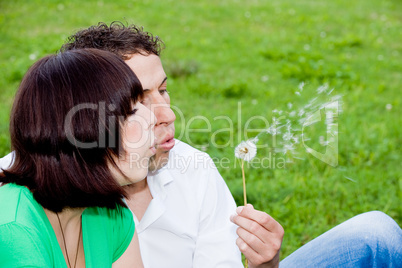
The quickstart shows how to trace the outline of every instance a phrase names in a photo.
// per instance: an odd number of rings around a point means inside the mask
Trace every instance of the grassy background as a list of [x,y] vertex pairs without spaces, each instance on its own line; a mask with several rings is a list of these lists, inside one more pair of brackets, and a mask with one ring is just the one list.
[[[258,209],[263,210],[275,217],[286,230],[282,251],[282,258],[318,235],[356,214],[371,210],[381,210],[393,217],[398,223],[402,224],[401,128],[402,34],[402,3],[397,0],[374,1],[362,0],[350,1],[342,0],[264,1],[260,0],[184,1],[43,1],[25,0],[6,1],[0,0],[0,156],[10,152],[8,119],[13,97],[23,74],[34,61],[47,54],[57,51],[67,36],[82,28],[103,21],[125,20],[139,25],[162,38],[167,46],[161,57],[169,77],[168,89],[171,95],[173,105],[179,107],[185,117],[178,116],[176,136],[206,151],[213,157],[229,159],[231,168],[218,166],[238,204],[242,204],[241,172],[238,166],[233,168],[235,162],[233,150],[245,134],[234,131],[232,140],[229,132],[221,132],[212,137],[214,131],[229,127],[227,120],[213,120],[218,116],[232,117],[234,129],[243,128],[247,119],[257,115],[271,121],[273,108],[284,109],[288,102],[302,102],[314,96],[313,89],[326,82],[343,96],[343,113],[339,119],[339,167],[333,168],[308,155],[304,155],[305,161],[296,161],[285,168],[247,168],[249,201]],[[202,133],[188,132],[188,128],[205,128],[206,124],[199,119],[189,124],[188,118],[202,114],[212,122],[211,131]],[[297,99],[294,92],[301,81],[308,83],[309,93]],[[221,149],[211,145],[212,138],[220,144],[230,144]],[[253,121],[253,127],[263,127],[262,121]],[[242,106],[240,121],[237,110],[239,100]],[[249,138],[258,133],[248,131]]]

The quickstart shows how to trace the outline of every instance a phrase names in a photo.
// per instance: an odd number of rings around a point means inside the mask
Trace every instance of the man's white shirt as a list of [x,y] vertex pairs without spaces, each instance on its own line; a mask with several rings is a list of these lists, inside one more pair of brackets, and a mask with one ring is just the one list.
[[201,268],[224,267],[231,268],[242,267],[240,251],[236,245],[236,226],[230,220],[230,215],[235,213],[236,206],[232,196],[226,184],[216,168],[211,158],[205,153],[197,150],[183,142],[176,140],[176,144],[170,152],[168,164],[153,174],[148,175],[147,180],[153,198],[140,223],[135,217],[136,228],[139,238],[144,267],[157,268],[182,268],[197,267]]
[[8,168],[9,167],[10,167],[14,160],[13,161],[14,153],[11,153],[7,155],[2,158],[0,158],[0,171],[1,173],[1,168],[4,169]]
[[[180,141],[176,140],[176,144],[170,152],[169,160],[166,166],[154,173],[148,175],[147,180],[153,198],[140,222],[134,217],[136,230],[138,234],[143,263],[145,268],[211,268],[215,267],[222,268],[232,268],[243,267],[240,252],[236,244],[236,226],[230,220],[230,215],[235,213],[236,205],[232,196],[226,184],[209,156]],[[0,160],[0,168],[7,168],[12,160],[11,153]]]

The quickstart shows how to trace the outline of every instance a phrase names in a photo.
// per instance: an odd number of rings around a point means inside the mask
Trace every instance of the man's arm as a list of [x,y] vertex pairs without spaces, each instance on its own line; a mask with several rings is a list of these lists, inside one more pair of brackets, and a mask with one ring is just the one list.
[[266,213],[254,209],[252,205],[250,204],[244,207],[238,207],[236,211],[238,215],[231,216],[231,221],[238,225],[237,233],[240,237],[235,241],[241,251],[249,261],[250,268],[257,268],[279,267],[279,260],[280,250],[284,234],[284,230],[278,222]]
[[0,172],[2,172],[1,168],[2,169],[6,169],[10,167],[14,160],[13,161],[14,155],[16,153],[12,152],[2,158],[0,158]]
[[238,268],[243,267],[241,260],[241,255],[236,243],[237,236],[236,231],[237,226],[230,221],[230,215],[234,213],[236,209],[236,205],[232,196],[226,184],[213,163],[209,157],[205,157],[204,162],[211,164],[208,168],[202,170],[200,175],[202,184],[198,185],[197,192],[203,195],[199,210],[199,227],[193,261],[193,268],[215,267],[230,268]]

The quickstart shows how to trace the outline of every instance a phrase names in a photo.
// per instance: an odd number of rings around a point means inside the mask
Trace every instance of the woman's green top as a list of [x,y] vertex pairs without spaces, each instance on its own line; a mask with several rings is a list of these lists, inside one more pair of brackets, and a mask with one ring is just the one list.
[[[35,201],[31,192],[25,187],[10,183],[0,187],[0,268],[25,267],[67,267],[65,260],[55,234],[42,206]],[[134,235],[134,222],[132,214],[128,208],[119,207],[115,209],[92,207],[84,210],[82,217],[82,233],[86,267],[100,268],[105,267],[110,268],[115,261],[125,252]]]

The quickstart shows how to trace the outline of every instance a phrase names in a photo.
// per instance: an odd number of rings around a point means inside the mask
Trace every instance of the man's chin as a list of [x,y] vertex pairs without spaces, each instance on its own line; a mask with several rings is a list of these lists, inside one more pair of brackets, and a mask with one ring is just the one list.
[[169,158],[169,153],[165,153],[159,154],[158,153],[156,154],[150,158],[149,163],[148,170],[149,172],[153,172],[158,170],[165,166],[168,162]]

